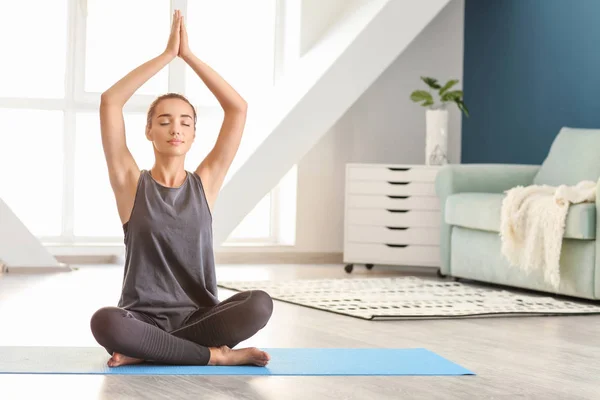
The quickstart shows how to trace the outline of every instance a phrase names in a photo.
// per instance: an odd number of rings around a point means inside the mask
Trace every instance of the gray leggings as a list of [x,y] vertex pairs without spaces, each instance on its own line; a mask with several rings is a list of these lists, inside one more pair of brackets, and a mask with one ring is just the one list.
[[96,340],[111,355],[115,352],[131,357],[145,360],[149,362],[178,365],[207,365],[210,358],[210,347],[227,346],[231,348],[254,335],[267,324],[272,314],[273,304],[271,297],[264,291],[255,290],[238,293],[213,307],[190,317],[184,326],[172,332],[168,332],[144,320],[137,314],[118,307],[104,307],[95,312],[91,319],[91,330]]

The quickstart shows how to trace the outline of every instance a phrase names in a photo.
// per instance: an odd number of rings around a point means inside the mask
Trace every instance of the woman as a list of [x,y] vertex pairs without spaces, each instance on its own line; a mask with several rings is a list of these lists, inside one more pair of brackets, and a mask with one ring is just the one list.
[[[95,338],[112,356],[108,362],[109,367],[145,362],[187,365],[267,365],[269,354],[254,348],[232,350],[238,343],[249,338],[266,325],[272,313],[273,303],[269,295],[261,291],[249,291],[236,294],[222,302],[218,301],[212,243],[212,207],[239,146],[246,118],[247,103],[217,74],[190,51],[183,17],[177,9],[174,14],[171,32],[166,49],[162,54],[138,67],[102,94],[100,109],[102,141],[110,179],[124,231],[126,254],[122,293],[117,307],[103,307],[92,316],[91,329]],[[224,111],[224,120],[215,146],[194,172],[184,170],[184,159],[195,137],[196,112],[184,96],[172,93],[156,98],[148,112],[146,136],[154,145],[155,162],[151,170],[139,170],[127,147],[122,110],[124,105],[137,89],[177,56],[181,57],[198,75],[217,98]]]

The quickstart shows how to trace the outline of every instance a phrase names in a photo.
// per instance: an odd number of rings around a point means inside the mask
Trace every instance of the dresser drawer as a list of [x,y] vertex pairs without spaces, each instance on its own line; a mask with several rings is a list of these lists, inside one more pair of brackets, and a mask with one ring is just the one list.
[[396,181],[347,181],[347,192],[350,194],[381,194],[393,196],[436,196],[434,183],[411,183]]
[[347,180],[390,181],[419,182],[434,182],[439,169],[437,168],[402,166],[383,166],[375,166],[371,167],[367,166],[349,166],[347,172]]
[[352,194],[347,197],[346,208],[363,208],[398,209],[421,210],[440,210],[440,202],[438,197],[428,196],[399,196],[377,195],[356,195]]
[[440,242],[440,232],[439,228],[416,228],[412,227],[402,228],[394,228],[374,226],[349,225],[346,230],[345,242],[366,243],[391,244],[425,245],[434,246],[439,246]]
[[391,227],[399,228],[404,227],[428,227],[435,228],[441,226],[441,211],[422,211],[400,210],[376,209],[347,209],[346,216],[347,225],[365,225]]
[[344,252],[344,263],[366,263],[390,265],[439,266],[441,257],[439,247],[433,246],[417,246],[410,245],[403,247],[395,247],[384,244],[375,244],[347,243]]

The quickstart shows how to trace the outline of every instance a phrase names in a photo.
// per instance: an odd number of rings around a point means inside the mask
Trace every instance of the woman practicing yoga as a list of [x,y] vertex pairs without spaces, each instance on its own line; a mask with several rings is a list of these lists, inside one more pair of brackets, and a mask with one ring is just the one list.
[[[105,307],[95,312],[91,319],[91,329],[95,338],[112,356],[107,363],[110,367],[145,362],[186,365],[266,365],[270,359],[268,354],[256,348],[231,349],[237,344],[251,337],[266,325],[272,314],[273,301],[264,291],[249,291],[236,294],[222,302],[218,301],[212,240],[212,207],[239,146],[246,119],[246,103],[234,89],[190,51],[184,21],[179,11],[175,11],[171,31],[166,50],[157,57],[136,68],[102,94],[100,109],[102,141],[110,179],[123,228],[126,253],[122,291],[117,307]],[[154,146],[155,162],[151,170],[139,170],[126,145],[123,106],[137,89],[178,55],[192,68],[216,97],[224,111],[224,120],[215,146],[193,173],[184,170],[184,159],[196,135],[196,115],[194,107],[182,95],[171,93],[157,98],[150,107],[147,118],[146,137]]]

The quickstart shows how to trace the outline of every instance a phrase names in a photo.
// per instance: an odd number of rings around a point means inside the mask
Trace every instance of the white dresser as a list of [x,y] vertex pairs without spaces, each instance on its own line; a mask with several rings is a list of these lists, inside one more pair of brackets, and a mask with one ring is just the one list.
[[347,272],[351,272],[354,264],[365,264],[369,270],[374,264],[440,267],[440,233],[441,219],[440,204],[435,192],[435,178],[441,166],[411,165],[364,164],[347,164],[346,171],[344,230],[344,261]]

